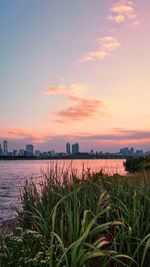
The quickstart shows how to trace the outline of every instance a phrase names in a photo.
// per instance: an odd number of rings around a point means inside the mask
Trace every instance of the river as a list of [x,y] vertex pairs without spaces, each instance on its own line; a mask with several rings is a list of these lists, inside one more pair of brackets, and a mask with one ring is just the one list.
[[[56,162],[48,160],[16,160],[18,161],[12,160],[14,161],[0,161],[0,225],[4,221],[13,219],[15,215],[15,211],[11,208],[19,205],[20,201],[19,202],[20,190],[24,184],[26,180],[30,180],[32,178],[38,182],[41,178],[42,172],[46,172],[50,169],[53,168]],[[117,173],[121,174],[125,174],[125,170],[123,164],[124,160],[110,160],[99,159],[95,160],[57,160],[57,164],[59,169],[66,169],[70,167],[78,174],[80,175],[83,170],[89,169],[93,172],[100,171],[102,168],[105,173],[112,174]]]

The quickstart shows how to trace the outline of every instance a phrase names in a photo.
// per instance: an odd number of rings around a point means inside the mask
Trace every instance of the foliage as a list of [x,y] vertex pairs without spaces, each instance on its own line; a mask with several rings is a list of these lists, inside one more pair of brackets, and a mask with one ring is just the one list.
[[140,157],[136,158],[134,157],[131,157],[127,158],[126,162],[124,162],[125,170],[131,173],[140,172],[146,170],[146,171],[150,170],[150,157]]

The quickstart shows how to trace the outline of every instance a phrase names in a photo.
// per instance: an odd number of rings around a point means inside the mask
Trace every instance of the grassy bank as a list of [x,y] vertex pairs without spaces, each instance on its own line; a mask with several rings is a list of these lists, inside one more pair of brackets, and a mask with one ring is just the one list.
[[93,174],[87,173],[83,175],[82,179],[79,179],[72,174],[64,173],[58,175],[57,170],[49,172],[51,174],[45,176],[43,181],[38,189],[34,183],[26,183],[22,193],[22,211],[18,212],[18,217],[16,226],[11,234],[1,234],[0,241],[0,266],[3,267],[65,267],[109,267],[130,266],[149,267],[150,249],[150,184],[149,180],[150,176],[148,173],[123,177],[116,175],[112,177],[107,176],[102,173]]

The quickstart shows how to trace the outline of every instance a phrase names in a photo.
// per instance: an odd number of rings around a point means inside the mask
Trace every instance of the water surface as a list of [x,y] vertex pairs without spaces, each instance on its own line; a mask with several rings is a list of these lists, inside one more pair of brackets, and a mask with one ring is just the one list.
[[[21,188],[24,184],[26,180],[30,180],[32,178],[38,182],[41,178],[41,170],[47,172],[49,168],[52,168],[57,161],[43,160],[19,160],[15,161],[0,161],[0,225],[3,221],[14,218],[16,212],[11,208],[14,206],[18,206],[20,202],[19,200],[20,192],[19,192]],[[70,167],[70,165],[75,172],[80,175],[80,174],[84,168],[86,172],[87,168],[94,172],[100,171],[102,169],[109,174],[117,173],[121,174],[125,174],[125,170],[123,164],[124,160],[104,160],[98,159],[96,160],[58,160],[57,163],[60,169],[63,167],[64,169]]]

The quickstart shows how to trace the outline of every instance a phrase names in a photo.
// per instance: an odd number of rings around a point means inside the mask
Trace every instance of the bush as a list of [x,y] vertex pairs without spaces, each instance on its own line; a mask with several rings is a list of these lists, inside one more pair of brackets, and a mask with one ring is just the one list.
[[146,170],[146,171],[150,170],[150,157],[145,157],[147,158],[141,157],[136,158],[132,157],[129,157],[131,158],[127,158],[126,162],[124,162],[125,169],[126,171],[131,173],[140,172]]

